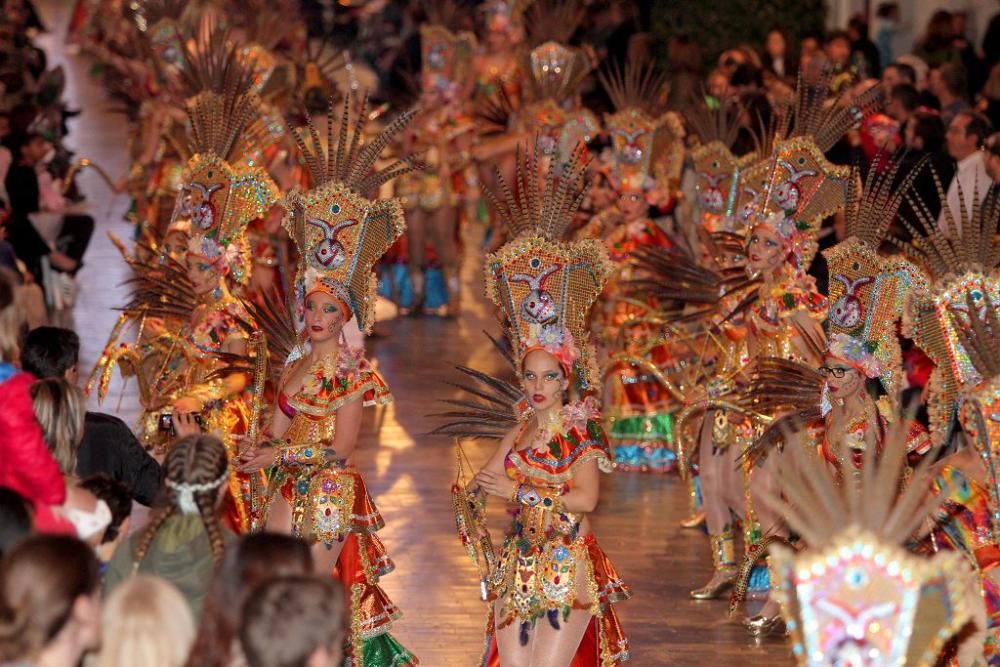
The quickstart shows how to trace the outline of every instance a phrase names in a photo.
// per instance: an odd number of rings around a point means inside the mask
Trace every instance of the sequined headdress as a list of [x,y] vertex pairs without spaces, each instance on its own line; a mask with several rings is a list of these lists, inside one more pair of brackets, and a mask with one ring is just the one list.
[[974,617],[975,606],[982,606],[979,578],[960,553],[945,551],[928,558],[912,554],[903,546],[937,506],[924,499],[928,485],[926,469],[919,469],[902,492],[897,492],[905,461],[905,426],[891,430],[880,460],[876,461],[873,447],[866,450],[859,482],[851,480],[839,486],[828,466],[804,443],[794,443],[777,464],[778,485],[787,500],[772,495],[768,503],[781,508],[790,527],[802,536],[808,547],[798,554],[777,544],[771,547],[771,571],[776,583],[771,593],[781,604],[799,666],[854,665],[935,665],[943,645]]
[[460,4],[452,0],[436,0],[423,3],[428,14],[429,21],[420,26],[421,53],[421,84],[424,90],[435,89],[450,101],[456,99],[469,82],[473,60],[477,47],[477,42],[474,34],[464,30],[453,30],[448,27],[455,24],[462,11]]
[[732,151],[739,129],[739,117],[741,110],[737,103],[727,101],[714,108],[710,108],[699,100],[685,115],[689,126],[702,142],[690,152],[697,180],[698,210],[702,226],[707,232],[725,231],[736,232],[739,228],[734,222],[734,208],[744,170],[759,159],[756,151],[737,158]]
[[623,67],[610,66],[598,72],[599,79],[614,104],[616,112],[605,117],[605,126],[611,139],[611,161],[607,169],[612,184],[620,191],[646,194],[651,203],[658,203],[655,191],[660,184],[660,197],[666,199],[673,188],[678,184],[684,156],[683,136],[684,132],[680,117],[674,112],[661,113],[666,89],[666,77],[648,60],[630,58]]
[[502,220],[510,227],[515,237],[497,252],[487,257],[485,271],[487,296],[503,310],[508,322],[508,335],[520,361],[531,349],[544,349],[556,357],[567,371],[575,371],[581,390],[593,390],[599,377],[587,326],[588,312],[602,290],[612,267],[604,245],[598,240],[568,242],[560,240],[584,197],[586,168],[582,147],[575,151],[556,182],[557,165],[551,162],[543,178],[539,172],[539,156],[537,151],[530,155],[519,153],[516,184],[507,184],[497,171],[501,187],[500,194],[487,193]]
[[191,154],[182,176],[182,187],[170,222],[185,218],[192,220],[189,252],[204,257],[228,271],[235,283],[244,284],[248,279],[251,266],[250,251],[245,238],[246,227],[251,221],[264,215],[277,200],[278,188],[261,167],[242,159],[248,152],[244,135],[257,112],[256,102],[249,90],[251,71],[220,38],[198,53],[188,51],[185,77],[192,91],[201,90],[188,99],[187,109],[190,125],[189,147]]
[[846,239],[823,253],[828,266],[830,304],[828,319],[829,353],[859,369],[869,378],[879,378],[891,401],[897,400],[901,388],[902,361],[896,328],[903,314],[905,298],[912,288],[927,286],[922,272],[901,256],[887,257],[878,253],[887,238],[889,228],[921,165],[919,164],[897,184],[898,167],[904,157],[896,154],[891,161],[892,167],[880,174],[873,167],[861,193],[858,177],[851,179],[845,211]]
[[[908,198],[917,224],[902,220],[916,241],[899,244],[905,253],[924,269],[931,281],[927,288],[914,291],[906,305],[904,331],[937,365],[930,377],[928,407],[932,437],[936,444],[942,443],[949,435],[954,421],[956,402],[960,390],[979,383],[982,378],[959,339],[958,332],[967,323],[970,299],[976,310],[997,309],[1000,305],[1000,243],[994,235],[1000,218],[1000,201],[994,200],[984,208],[975,192],[973,210],[965,209],[964,198],[960,195],[961,209],[953,212],[946,204],[942,209],[943,229],[938,228],[938,220],[924,203],[912,197]],[[941,202],[947,199],[935,173],[934,177]]]
[[845,205],[851,169],[833,165],[823,156],[855,123],[859,122],[880,103],[881,89],[876,87],[852,99],[842,96],[830,99],[830,72],[824,72],[817,80],[808,82],[800,76],[794,107],[786,110],[779,136],[787,137],[775,142],[774,148],[763,167],[758,167],[755,176],[748,177],[746,185],[753,191],[753,200],[748,204],[750,227],[767,226],[783,240],[797,266],[803,270],[808,267],[818,249],[817,239],[822,221]]
[[374,322],[376,280],[373,271],[375,263],[403,233],[405,226],[403,207],[397,199],[367,199],[368,195],[389,180],[417,168],[411,158],[400,160],[380,170],[373,166],[394,137],[403,130],[413,117],[412,109],[400,115],[376,136],[365,142],[364,131],[368,116],[367,97],[362,104],[360,112],[352,118],[353,94],[345,99],[338,131],[334,103],[328,108],[326,146],[309,118],[307,130],[294,133],[313,179],[313,188],[303,192],[296,189],[287,194],[280,204],[287,212],[283,224],[297,246],[301,257],[295,281],[296,302],[301,316],[306,295],[317,290],[330,294],[346,305],[363,332],[369,332]]

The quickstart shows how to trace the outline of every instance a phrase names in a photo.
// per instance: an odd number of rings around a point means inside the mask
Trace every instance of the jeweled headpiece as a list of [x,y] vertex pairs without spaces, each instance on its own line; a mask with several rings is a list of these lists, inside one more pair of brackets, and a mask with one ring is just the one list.
[[845,211],[846,239],[823,253],[829,272],[829,298],[828,331],[831,339],[828,352],[858,368],[869,378],[878,377],[891,401],[897,400],[901,389],[902,358],[896,328],[903,315],[905,299],[911,289],[926,286],[926,280],[918,268],[901,256],[885,257],[878,252],[920,165],[911,171],[901,183],[896,183],[901,156],[894,156],[893,167],[882,173],[872,168],[862,193],[859,179],[852,177]]
[[[967,210],[960,195],[961,209],[956,212],[946,205],[942,207],[943,230],[938,227],[938,220],[921,201],[908,197],[917,225],[902,219],[915,239],[913,243],[899,243],[903,251],[925,270],[930,280],[926,289],[914,290],[906,305],[903,334],[911,337],[936,365],[930,377],[928,407],[932,440],[939,445],[949,436],[954,420],[957,396],[964,387],[976,385],[983,379],[958,336],[960,329],[967,324],[970,305],[980,311],[1000,308],[1000,242],[993,236],[1000,218],[1000,204],[996,200],[984,207],[980,205],[978,193],[974,193],[972,210]],[[935,173],[934,178],[941,201],[947,200]]]
[[473,60],[477,46],[475,35],[467,31],[453,32],[442,24],[421,24],[420,29],[422,62],[421,81],[424,89],[435,89],[450,100],[456,97],[469,80]]
[[504,311],[508,321],[507,333],[520,361],[532,349],[544,349],[557,358],[569,374],[575,369],[581,390],[589,390],[596,386],[599,376],[587,326],[588,311],[600,294],[611,270],[611,265],[604,245],[597,239],[569,242],[560,240],[581,203],[586,187],[586,167],[581,146],[562,167],[558,185],[555,178],[560,166],[550,162],[544,178],[539,177],[539,153],[517,155],[518,167],[515,189],[506,183],[499,171],[500,193],[486,192],[502,220],[511,228],[514,238],[497,252],[487,257],[485,272],[487,296]]
[[983,460],[989,482],[990,504],[990,515],[994,542],[1000,543],[1000,314],[993,308],[977,308],[970,294],[968,300],[968,316],[959,332],[959,339],[982,381],[963,390],[960,397],[959,419],[963,429]]
[[666,78],[651,61],[630,58],[623,67],[610,67],[598,72],[599,79],[615,105],[616,113],[605,116],[605,126],[611,138],[611,162],[606,169],[613,185],[621,192],[645,193],[652,203],[658,203],[655,196],[649,197],[660,181],[660,198],[669,198],[670,191],[678,185],[684,156],[684,130],[679,117],[673,112],[661,113],[666,85]]
[[184,50],[181,25],[181,16],[188,3],[184,0],[157,0],[152,2],[137,3],[133,10],[132,17],[134,23],[149,45],[152,55],[160,63],[176,67],[182,67],[184,60],[183,54]]
[[744,171],[759,159],[755,152],[738,157],[731,152],[739,130],[739,107],[736,103],[725,102],[714,109],[700,103],[686,113],[686,119],[692,130],[699,138],[701,143],[690,152],[697,180],[698,212],[702,226],[707,232],[726,231],[738,231],[734,218],[737,196]]
[[183,173],[181,189],[171,221],[188,217],[191,221],[190,253],[204,257],[220,268],[227,269],[236,283],[243,284],[248,280],[251,266],[250,251],[245,238],[246,227],[251,221],[264,215],[278,198],[278,188],[261,167],[241,160],[245,153],[244,134],[257,112],[255,100],[249,91],[250,71],[231,49],[218,47],[195,54],[189,52],[185,77],[191,86],[204,85],[200,92],[189,98],[187,109],[190,125],[189,147],[191,154]]
[[762,192],[757,193],[759,199],[750,218],[750,227],[767,226],[784,241],[798,267],[806,270],[818,249],[817,239],[822,221],[845,205],[851,168],[835,166],[823,156],[850,128],[870,113],[880,103],[881,91],[877,86],[849,101],[843,96],[831,100],[829,82],[831,75],[826,71],[817,81],[808,83],[800,77],[795,104],[780,135],[788,137],[777,141],[767,163]]
[[323,291],[342,301],[356,318],[362,331],[369,332],[374,322],[376,280],[372,269],[376,262],[403,233],[405,226],[402,204],[396,199],[368,199],[367,195],[389,180],[417,168],[412,159],[406,158],[381,169],[375,169],[374,165],[393,138],[403,130],[413,117],[413,110],[403,113],[371,140],[364,142],[364,131],[368,116],[367,97],[352,121],[353,94],[345,100],[337,132],[334,103],[330,103],[325,147],[310,117],[306,131],[293,133],[313,179],[313,188],[304,192],[294,189],[280,203],[287,213],[283,225],[297,246],[301,257],[295,281],[296,300],[301,316],[306,295],[314,291]]
[[979,578],[961,553],[945,551],[928,558],[910,553],[903,546],[934,509],[924,499],[928,481],[925,467],[918,470],[902,492],[898,492],[905,459],[906,425],[893,427],[879,461],[871,447],[867,449],[858,482],[852,479],[838,485],[830,468],[803,442],[784,449],[793,455],[777,463],[779,484],[786,501],[774,496],[769,501],[782,509],[790,527],[802,535],[809,547],[798,554],[778,544],[771,547],[771,571],[777,584],[771,591],[780,604],[791,636],[793,653],[800,666],[852,665],[871,666],[935,665],[942,646],[974,617],[975,607],[982,605]]

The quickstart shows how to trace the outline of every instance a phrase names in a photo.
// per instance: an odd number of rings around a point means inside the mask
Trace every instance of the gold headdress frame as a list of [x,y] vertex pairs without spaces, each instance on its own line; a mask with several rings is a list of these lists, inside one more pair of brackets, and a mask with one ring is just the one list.
[[526,74],[524,81],[527,97],[531,104],[537,104],[549,100],[559,104],[576,94],[580,87],[591,72],[592,66],[590,60],[582,50],[556,41],[547,41],[525,53],[522,59],[521,68]]
[[345,98],[338,131],[336,119],[336,102],[331,98],[328,110],[325,148],[311,117],[307,117],[307,129],[293,133],[313,180],[314,187],[304,193],[294,189],[280,203],[287,213],[283,224],[298,248],[301,256],[294,292],[300,309],[309,291],[319,289],[339,298],[357,319],[362,331],[369,332],[373,326],[376,282],[373,270],[375,264],[405,231],[402,204],[397,200],[371,200],[366,197],[391,179],[420,167],[410,155],[380,169],[373,167],[382,152],[413,118],[415,110],[404,112],[367,143],[363,133],[368,119],[367,95],[362,101],[356,115],[351,115],[358,106],[353,94]]
[[790,527],[803,536],[808,548],[799,554],[775,544],[771,549],[771,569],[775,582],[773,591],[788,625],[799,665],[834,664],[844,655],[876,651],[881,665],[934,665],[942,646],[974,617],[975,605],[982,605],[978,576],[958,552],[942,552],[929,559],[911,554],[903,547],[940,505],[940,498],[926,498],[929,477],[927,461],[919,466],[901,491],[908,427],[906,419],[899,419],[891,428],[880,458],[876,459],[875,448],[867,448],[859,477],[838,483],[829,467],[805,440],[785,448],[786,455],[776,462],[777,492],[766,493],[765,501],[783,514]]
[[824,252],[830,278],[828,330],[831,340],[848,341],[846,347],[838,341],[837,354],[848,354],[848,360],[875,370],[891,402],[897,407],[902,381],[902,358],[896,328],[904,313],[906,297],[912,289],[926,289],[927,279],[915,265],[902,257],[884,257],[878,252],[905,196],[924,163],[920,161],[897,183],[899,170],[904,154],[895,154],[887,171],[870,170],[863,189],[857,173],[853,173],[849,183],[845,218],[847,238]]
[[587,326],[588,312],[600,294],[610,274],[611,264],[604,244],[597,240],[569,242],[561,240],[581,203],[587,187],[586,171],[588,163],[583,160],[584,148],[581,144],[563,166],[551,161],[543,178],[539,171],[539,158],[537,149],[529,156],[519,147],[517,151],[516,189],[512,189],[497,169],[500,195],[484,190],[500,217],[513,231],[515,238],[486,259],[485,276],[487,297],[504,310],[508,322],[507,333],[520,359],[531,349],[540,348],[553,354],[564,366],[576,371],[579,388],[586,391],[595,389],[600,377]]

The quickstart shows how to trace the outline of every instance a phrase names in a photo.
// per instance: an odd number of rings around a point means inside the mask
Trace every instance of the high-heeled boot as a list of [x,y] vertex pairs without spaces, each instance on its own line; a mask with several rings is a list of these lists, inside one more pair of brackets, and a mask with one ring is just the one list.
[[704,587],[691,591],[690,596],[694,599],[705,600],[718,598],[722,593],[732,587],[737,577],[738,571],[735,549],[735,537],[732,529],[726,529],[721,533],[710,536],[714,569],[713,579]]

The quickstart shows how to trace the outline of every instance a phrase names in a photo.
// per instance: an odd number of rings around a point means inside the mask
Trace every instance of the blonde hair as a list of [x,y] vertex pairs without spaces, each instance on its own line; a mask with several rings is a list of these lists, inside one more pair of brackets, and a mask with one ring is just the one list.
[[107,599],[102,610],[102,645],[94,667],[119,667],[129,665],[148,667],[180,667],[184,665],[195,636],[195,625],[191,611],[185,599],[175,587],[163,579],[145,575],[134,575],[118,586]]
[[35,416],[41,427],[45,441],[64,475],[73,475],[76,470],[78,449],[83,437],[86,408],[86,400],[81,390],[61,378],[45,378],[34,383],[30,389]]
[[0,268],[0,361],[13,363],[19,358],[19,340],[24,319],[24,313],[18,295],[15,279],[7,269]]

